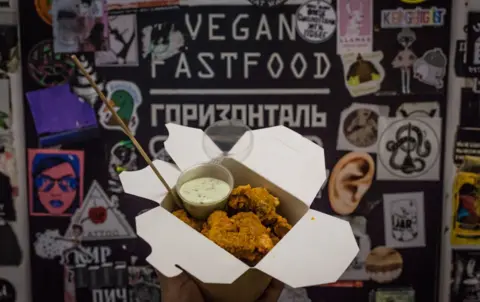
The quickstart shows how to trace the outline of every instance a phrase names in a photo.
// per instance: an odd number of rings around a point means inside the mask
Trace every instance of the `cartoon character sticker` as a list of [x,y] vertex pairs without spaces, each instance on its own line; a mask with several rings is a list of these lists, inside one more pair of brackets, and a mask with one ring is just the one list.
[[338,21],[337,26],[337,54],[347,54],[352,52],[357,53],[372,52],[373,30],[372,22],[373,18],[372,12],[373,8],[373,0],[338,0],[337,5],[337,17]]
[[383,80],[385,76],[385,72],[380,62],[383,58],[383,52],[379,51],[371,53],[351,53],[343,55],[341,57],[344,69],[345,84],[351,96],[356,97],[374,93],[380,90]]
[[[107,83],[106,88],[111,105],[122,120],[129,128],[134,135],[139,123],[139,119],[136,111],[142,102],[142,95],[140,90],[137,85],[132,82],[122,81],[111,81]],[[102,104],[98,113],[101,125],[106,129],[113,130],[122,131],[122,129],[115,120],[105,104]]]
[[81,205],[83,198],[84,151],[77,151],[46,149],[28,149],[28,165],[30,216],[71,216]]
[[123,189],[119,177],[119,173],[126,171],[132,171],[137,170],[137,151],[135,147],[131,141],[120,141],[113,146],[110,152],[109,166],[108,170],[110,175],[109,184],[108,190],[114,193],[122,193]]
[[76,211],[66,232],[66,237],[75,238],[81,235],[81,241],[111,240],[116,239],[129,239],[136,238],[136,234],[128,223],[125,217],[111,201],[97,182],[94,180],[91,186],[80,209]]
[[435,48],[424,53],[422,57],[415,61],[413,66],[414,78],[428,85],[434,86],[435,88],[440,89],[444,87],[444,78],[446,74],[447,58],[443,52],[440,48]]
[[397,36],[397,41],[404,49],[400,50],[392,62],[393,68],[400,70],[401,74],[401,85],[403,94],[410,94],[410,83],[412,68],[414,64],[417,59],[417,57],[410,47],[416,39],[415,33],[410,29],[404,27]]
[[53,49],[53,42],[50,40],[44,40],[35,45],[30,51],[27,58],[27,68],[30,75],[39,86],[48,87],[63,84],[69,80],[75,69],[75,65],[68,54],[63,54],[55,53]]

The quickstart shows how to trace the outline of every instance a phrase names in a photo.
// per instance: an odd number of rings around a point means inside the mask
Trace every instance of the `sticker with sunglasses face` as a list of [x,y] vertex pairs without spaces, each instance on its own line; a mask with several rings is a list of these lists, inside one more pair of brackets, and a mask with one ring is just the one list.
[[83,151],[56,150],[50,149],[28,149],[28,155],[29,199],[31,216],[72,216],[76,209],[80,208],[83,198],[83,177],[84,155]]

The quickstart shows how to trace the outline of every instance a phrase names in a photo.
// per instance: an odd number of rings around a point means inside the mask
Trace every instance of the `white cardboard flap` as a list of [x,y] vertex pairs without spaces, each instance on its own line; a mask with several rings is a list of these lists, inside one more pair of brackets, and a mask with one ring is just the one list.
[[[160,203],[168,192],[151,168],[148,166],[140,170],[134,171],[124,171],[120,173],[119,177],[125,192],[129,194],[134,195]],[[167,162],[159,160],[156,160],[152,162],[157,169],[172,189],[175,185],[180,172],[176,166]]]
[[[323,148],[292,130],[282,126],[278,126],[251,131],[253,135],[253,143],[249,154],[244,158],[235,158],[246,166],[299,199],[310,206],[326,179],[326,175]],[[187,127],[170,123],[166,125],[170,135],[164,145],[169,154],[181,170],[188,168],[196,164],[207,162],[213,159],[205,153],[203,144],[209,144],[209,150],[215,149],[215,144],[205,136],[200,129]],[[245,144],[250,143],[247,138],[248,135],[244,135],[231,150],[231,154],[237,154],[236,150],[245,150]],[[239,156],[244,157],[243,153],[239,151]],[[217,147],[219,154],[221,154],[221,150]]]
[[[274,126],[276,127],[265,128],[252,131],[254,137],[252,149],[248,156],[240,161],[246,166],[299,199],[309,206],[314,200],[326,179],[326,175],[323,148],[314,143],[296,132],[284,126]],[[236,148],[242,149],[246,147],[241,145],[247,143],[243,136],[239,141],[232,149],[232,153],[236,155]]]
[[163,143],[166,150],[175,163],[182,171],[197,164],[208,162],[213,159],[206,154],[204,144],[208,144],[208,150],[213,150],[218,149],[218,155],[220,156],[222,152],[209,137],[205,135],[201,129],[183,126],[177,124],[169,123],[165,125],[169,133],[168,139]]
[[312,286],[334,282],[341,276],[358,253],[359,249],[351,228],[348,222],[314,210],[309,210],[303,218],[299,220],[289,232],[269,253],[256,267],[258,269],[294,288]]
[[200,280],[205,283],[230,284],[248,270],[248,266],[220,247],[200,234],[195,230],[181,221],[162,207],[158,207],[136,217],[137,234],[145,240],[152,247],[152,253],[147,257],[147,261],[164,275],[167,277],[174,277],[178,275],[182,272],[175,264],[190,273]]

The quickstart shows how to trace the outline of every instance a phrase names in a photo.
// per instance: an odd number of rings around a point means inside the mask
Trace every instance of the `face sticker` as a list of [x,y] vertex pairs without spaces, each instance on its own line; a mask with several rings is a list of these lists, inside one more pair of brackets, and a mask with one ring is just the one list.
[[403,94],[410,94],[410,84],[412,69],[414,63],[417,59],[417,57],[411,48],[412,44],[416,40],[416,36],[414,32],[407,28],[403,28],[397,36],[397,41],[401,46],[402,48],[397,54],[392,62],[392,67],[395,69],[399,69],[401,74],[401,85]]
[[480,295],[480,252],[477,250],[452,250],[452,275],[451,298],[452,301],[474,301],[479,299]]
[[360,280],[364,281],[369,280],[369,275],[367,275],[365,268],[366,261],[371,249],[371,241],[369,236],[367,233],[367,221],[365,217],[361,216],[354,216],[350,217],[342,216],[338,218],[340,218],[349,221],[351,227],[356,240],[360,250],[350,265],[344,273],[338,280]]
[[58,150],[50,149],[28,149],[28,166],[29,190],[30,212],[30,216],[70,216],[80,207],[83,197],[84,151],[78,151]]
[[380,62],[383,58],[383,53],[379,51],[378,52],[358,54],[354,53],[345,54],[341,56],[344,70],[344,78],[346,87],[353,98],[354,97],[371,94],[380,90],[382,82],[385,76],[385,72]]
[[[118,115],[134,135],[139,123],[139,119],[136,111],[142,102],[142,95],[140,90],[137,85],[132,82],[122,81],[111,81],[106,84],[106,89],[108,92],[108,99]],[[105,129],[122,131],[121,127],[119,126],[106,106],[103,103],[98,112],[100,122]]]
[[16,302],[17,300],[17,294],[15,289],[13,285],[7,280],[6,279],[0,278],[0,301],[3,302]]
[[416,102],[412,103],[403,103],[397,108],[395,116],[404,118],[409,117],[429,118],[440,117],[440,104],[437,102]]
[[368,153],[350,152],[340,159],[335,166],[330,175],[328,187],[329,198],[331,207],[337,214],[344,215],[348,215],[355,211],[361,201],[363,196],[369,189],[373,179],[375,171],[374,159]]
[[129,285],[131,288],[130,293],[132,302],[161,302],[161,292],[160,288],[159,279],[155,271],[152,267],[148,266],[128,266],[128,275]]
[[52,5],[52,22],[54,42],[55,53],[92,52],[106,50],[108,49],[108,25],[107,10],[103,8],[106,1],[102,0],[91,0],[87,1],[81,0],[66,1],[58,0],[53,0]]
[[164,21],[166,22],[150,25],[142,29],[142,57],[145,59],[150,58],[152,65],[156,62],[163,62],[177,54],[179,54],[181,50],[185,45],[185,40],[184,36],[180,31],[176,29],[175,24],[168,21]]
[[53,45],[51,40],[45,40],[40,42],[31,49],[28,55],[27,61],[28,71],[30,75],[38,85],[45,87],[49,87],[61,84],[67,82],[73,73],[75,65],[68,54],[58,54],[53,51]]
[[379,121],[379,133],[382,133],[378,144],[377,169],[377,180],[430,180],[434,181],[440,179],[440,169],[439,156],[441,148],[440,133],[441,135],[441,118],[389,118],[381,117]]
[[382,106],[366,104],[354,103],[352,105],[341,112],[340,119],[340,126],[338,131],[337,150],[345,150],[363,152],[371,152],[375,153],[377,151],[378,131],[378,116],[388,116],[389,112],[388,106]]
[[336,27],[336,13],[329,0],[311,0],[300,6],[296,12],[296,26],[297,32],[304,41],[311,43],[320,43],[329,39],[335,31]]
[[255,5],[261,7],[270,7],[277,6],[283,4],[289,0],[247,0],[253,5]]
[[393,249],[388,247],[382,246],[378,246],[371,251],[368,256],[366,260],[366,271],[370,278],[372,280],[378,283],[389,283],[397,279],[401,275],[403,268],[403,259],[400,253]]
[[372,12],[373,10],[373,0],[337,0],[337,24],[338,28],[337,33],[337,54],[360,53],[367,53],[372,52],[373,30],[372,22],[373,18]]
[[440,27],[444,25],[445,18],[446,14],[446,9],[444,8],[430,7],[432,8],[420,8],[416,8],[408,9],[400,8],[385,10],[381,10],[381,28],[408,28],[431,27]]
[[52,0],[35,0],[35,6],[37,13],[42,20],[49,25],[53,24],[52,23],[52,17],[50,13],[52,6]]
[[415,61],[413,68],[414,78],[421,82],[434,87],[440,89],[444,87],[444,79],[446,72],[447,58],[443,52],[440,48],[435,48],[424,53],[422,57]]
[[425,241],[424,202],[424,196],[423,192],[417,192],[413,193],[391,194],[383,194],[383,200],[384,216],[385,244],[394,248],[402,248],[425,247],[426,243]]
[[287,285],[285,285],[278,299],[278,302],[288,302],[292,301],[305,302],[312,302],[312,301],[308,296],[307,290],[304,288],[293,288]]
[[[98,95],[82,72],[76,67],[74,76],[70,79],[70,85],[73,93],[74,93],[79,97],[81,101],[86,102],[93,106],[98,99]],[[105,86],[105,82],[97,72],[95,67],[84,55],[79,56],[79,60],[82,65],[92,79],[101,91],[104,92]]]
[[95,65],[107,67],[110,66],[114,67],[127,66],[138,66],[139,61],[137,23],[136,14],[131,14],[129,15],[109,16],[109,50],[105,51],[95,52]]
[[98,183],[94,181],[85,197],[83,205],[74,215],[71,220],[70,225],[66,233],[66,237],[76,237],[81,236],[81,241],[113,240],[116,239],[127,239],[136,238],[135,233],[127,221],[124,215],[120,212],[118,208],[113,205],[108,197]]
[[109,166],[108,170],[110,175],[108,190],[114,193],[122,193],[123,189],[119,177],[119,173],[126,171],[132,171],[137,170],[137,157],[138,159],[137,151],[135,147],[131,141],[120,141],[112,147],[110,153]]
[[374,292],[373,296],[374,298],[372,302],[414,302],[415,300],[415,293],[413,289],[379,289]]

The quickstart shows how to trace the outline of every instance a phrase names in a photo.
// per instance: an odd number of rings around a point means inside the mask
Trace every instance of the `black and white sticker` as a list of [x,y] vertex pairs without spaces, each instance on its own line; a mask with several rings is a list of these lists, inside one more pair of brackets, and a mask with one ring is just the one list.
[[281,5],[288,1],[289,0],[247,0],[252,4],[261,7],[272,7],[276,6]]
[[377,180],[430,180],[435,181],[440,179],[441,126],[442,118],[393,118],[379,117],[379,133],[381,133],[378,145],[377,168]]
[[0,302],[14,302],[16,301],[17,295],[16,291],[13,285],[8,281],[4,279],[0,279]]
[[471,77],[476,77],[480,76],[480,12],[468,12],[467,39],[467,47],[466,51],[467,61],[467,75]]
[[94,180],[85,198],[81,208],[75,213],[71,220],[70,225],[66,233],[65,237],[74,237],[75,228],[81,229],[81,241],[88,241],[126,239],[136,238],[136,235],[124,216],[111,201],[98,183]]
[[424,192],[415,192],[413,193],[389,194],[383,194],[384,221],[385,241],[387,247],[400,248],[425,247],[426,243],[425,239],[424,204]]
[[329,0],[311,0],[300,6],[296,13],[296,28],[298,33],[306,42],[313,43],[320,43],[325,41],[332,37],[336,29],[337,18],[336,17],[336,13]]

